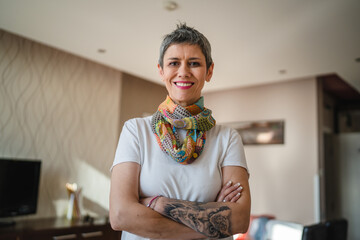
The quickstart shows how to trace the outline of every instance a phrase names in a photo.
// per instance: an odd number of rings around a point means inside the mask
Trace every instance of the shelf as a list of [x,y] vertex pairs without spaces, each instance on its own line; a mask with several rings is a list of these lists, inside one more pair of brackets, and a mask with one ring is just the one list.
[[44,219],[38,219],[17,221],[15,225],[0,228],[0,240],[40,240],[51,239],[55,240],[72,239],[83,239],[116,240],[120,239],[121,232],[117,232],[111,229],[110,225],[107,218],[97,219],[91,219],[91,221],[75,220],[68,220],[64,218],[48,218]]

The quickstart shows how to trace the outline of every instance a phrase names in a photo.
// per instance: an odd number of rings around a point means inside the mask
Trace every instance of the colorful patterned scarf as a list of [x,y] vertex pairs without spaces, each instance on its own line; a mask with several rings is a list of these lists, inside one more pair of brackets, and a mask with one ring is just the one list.
[[[184,165],[189,164],[199,157],[204,147],[206,138],[206,131],[210,130],[216,123],[214,118],[211,115],[211,110],[204,107],[203,96],[194,104],[185,108],[174,103],[168,95],[166,99],[158,108],[158,111],[152,116],[152,129],[156,136],[160,148],[176,161]],[[177,128],[182,129],[188,129],[183,144],[180,144]]]

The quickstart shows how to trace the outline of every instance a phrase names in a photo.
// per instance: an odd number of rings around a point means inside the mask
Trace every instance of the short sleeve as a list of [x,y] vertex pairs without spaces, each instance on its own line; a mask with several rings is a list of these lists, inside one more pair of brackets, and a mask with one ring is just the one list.
[[130,120],[127,120],[124,125],[119,139],[117,148],[115,153],[115,157],[111,169],[116,165],[120,163],[127,162],[135,162],[140,164],[140,150],[139,143],[138,130],[137,126],[134,121]]
[[229,166],[239,166],[243,167],[249,172],[246,161],[244,149],[241,137],[237,131],[233,129],[230,129],[230,133],[228,145],[226,150],[225,155],[223,162],[222,167]]

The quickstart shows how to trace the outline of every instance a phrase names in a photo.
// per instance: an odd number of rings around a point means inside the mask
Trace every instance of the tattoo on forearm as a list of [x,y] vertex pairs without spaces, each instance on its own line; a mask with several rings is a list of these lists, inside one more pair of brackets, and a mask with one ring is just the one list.
[[186,202],[177,200],[171,199],[165,206],[163,214],[168,217],[175,221],[183,224],[211,238],[224,238],[232,235],[231,232],[231,226],[230,219],[231,211],[229,207],[225,206],[219,207],[215,205],[209,207],[209,204],[203,203]]

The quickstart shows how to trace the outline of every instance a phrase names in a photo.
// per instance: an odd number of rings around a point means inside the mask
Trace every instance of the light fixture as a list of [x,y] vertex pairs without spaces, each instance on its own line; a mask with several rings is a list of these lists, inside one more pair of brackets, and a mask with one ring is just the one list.
[[169,0],[165,0],[163,3],[165,9],[169,11],[172,11],[177,9],[178,8],[178,4],[174,1]]
[[99,52],[97,53],[103,53],[101,54],[106,53],[106,49],[99,48],[97,51]]
[[285,75],[287,72],[287,70],[285,69],[281,69],[280,71],[279,69],[279,74]]

